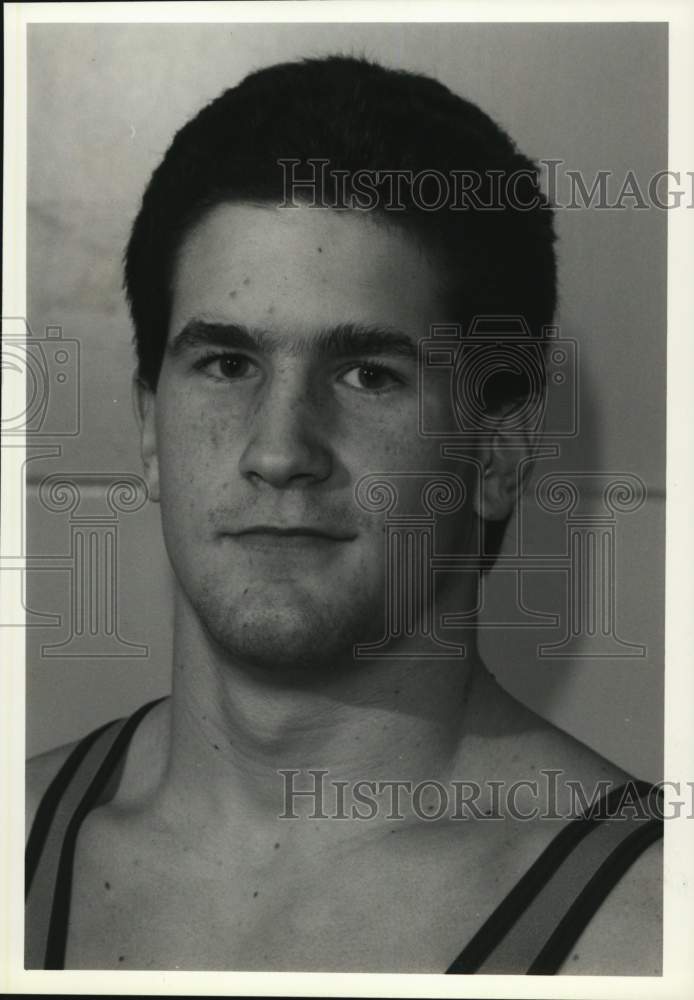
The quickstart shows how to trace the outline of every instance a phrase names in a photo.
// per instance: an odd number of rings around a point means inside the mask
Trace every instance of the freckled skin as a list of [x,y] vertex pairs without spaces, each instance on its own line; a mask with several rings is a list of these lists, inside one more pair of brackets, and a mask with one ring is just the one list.
[[[331,663],[353,670],[352,645],[381,639],[385,615],[384,516],[363,511],[354,502],[354,486],[364,474],[388,471],[440,471],[439,441],[420,437],[416,361],[396,357],[385,362],[403,377],[403,384],[378,396],[344,383],[334,360],[324,361],[291,350],[292,335],[309,340],[326,328],[349,322],[402,330],[416,342],[428,334],[431,323],[451,321],[442,304],[441,262],[432,260],[413,238],[399,229],[355,214],[227,204],[213,208],[183,241],[175,274],[170,339],[195,317],[263,329],[283,340],[280,350],[254,360],[253,377],[233,383],[193,369],[189,359],[165,355],[151,417],[154,454],[148,470],[158,478],[165,543],[183,595],[206,630],[231,656],[265,669],[275,669],[278,662],[305,670]],[[355,537],[348,543],[310,558],[279,556],[274,560],[237,548],[219,535],[252,524],[331,526]],[[459,517],[444,519],[437,530],[441,551],[461,551],[471,533],[472,512],[470,503]],[[442,467],[469,476],[468,466]],[[419,484],[412,504],[419,509]],[[451,405],[443,392],[441,406]]]

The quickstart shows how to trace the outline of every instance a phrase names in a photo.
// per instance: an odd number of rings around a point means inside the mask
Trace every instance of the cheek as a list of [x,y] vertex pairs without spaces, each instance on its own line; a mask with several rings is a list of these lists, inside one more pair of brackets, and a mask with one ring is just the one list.
[[200,477],[204,483],[226,457],[231,458],[238,435],[230,433],[228,416],[219,409],[204,408],[197,404],[191,395],[180,394],[175,400],[166,400],[162,408],[157,433],[160,469],[167,479],[188,482],[193,489]]
[[428,452],[438,453],[438,445],[433,446],[419,434],[418,415],[416,399],[408,399],[405,403],[391,408],[387,405],[371,405],[355,412],[341,415],[335,426],[334,443],[355,468],[369,466],[365,471],[375,472],[399,468],[418,467],[428,460]]
[[183,530],[194,532],[194,525],[200,521],[200,514],[209,505],[209,494],[215,490],[215,475],[219,476],[219,463],[216,457],[216,447],[212,443],[213,436],[209,428],[197,426],[182,409],[164,416],[158,434],[158,456],[160,491],[160,502],[162,518],[170,533],[179,524]]
[[415,422],[409,426],[398,427],[396,431],[389,427],[381,429],[375,427],[365,439],[362,435],[360,444],[362,455],[366,454],[372,467],[368,470],[373,472],[386,471],[436,472],[447,468],[447,463],[440,458],[440,442],[425,439],[419,433]]

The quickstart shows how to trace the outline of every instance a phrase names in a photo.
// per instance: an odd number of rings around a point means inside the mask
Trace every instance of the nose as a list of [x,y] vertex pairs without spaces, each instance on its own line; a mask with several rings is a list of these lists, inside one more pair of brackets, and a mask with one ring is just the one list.
[[325,439],[326,413],[320,412],[316,400],[312,399],[307,386],[293,379],[273,380],[263,391],[251,418],[249,438],[240,460],[240,472],[246,478],[257,483],[263,482],[278,489],[316,484],[328,479],[332,471],[332,454]]

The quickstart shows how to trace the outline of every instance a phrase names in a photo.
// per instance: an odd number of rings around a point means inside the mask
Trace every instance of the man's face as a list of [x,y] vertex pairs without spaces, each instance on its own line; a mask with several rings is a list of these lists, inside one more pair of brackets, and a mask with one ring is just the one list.
[[[428,333],[431,322],[444,322],[441,268],[409,233],[365,216],[307,208],[281,209],[261,205],[221,204],[210,211],[188,235],[180,249],[174,274],[171,326],[157,390],[144,426],[152,441],[152,471],[158,479],[165,541],[181,590],[209,634],[227,652],[257,666],[336,664],[351,658],[352,644],[377,640],[383,634],[385,590],[384,515],[365,512],[355,503],[354,486],[367,473],[440,470],[439,444],[418,435],[417,341]],[[471,524],[467,504],[462,520],[448,518],[448,551],[459,550]],[[443,389],[441,406],[449,405]]]

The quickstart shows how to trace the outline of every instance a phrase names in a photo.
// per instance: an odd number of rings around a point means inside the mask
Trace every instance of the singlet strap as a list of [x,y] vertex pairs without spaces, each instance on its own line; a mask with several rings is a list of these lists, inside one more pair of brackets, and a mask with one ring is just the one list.
[[570,822],[553,840],[447,970],[451,974],[509,974],[524,971],[528,974],[553,974],[560,968],[579,936],[614,885],[645,848],[663,835],[662,809],[656,789],[646,783],[632,781],[620,787],[596,803],[589,813]]
[[127,719],[119,719],[100,727],[80,741],[58,772],[44,795],[34,818],[25,854],[25,968],[63,968],[70,901],[74,850],[81,823],[90,809],[110,801],[117,789],[125,761],[126,752],[133,734],[145,714],[163,699],[159,698],[146,704]]
[[[552,974],[560,968],[586,925],[615,884],[646,847],[662,836],[663,820],[659,788],[632,780],[598,801],[585,815],[573,820],[560,831],[447,970],[447,974],[501,974],[505,973]],[[129,743],[141,720],[162,698],[144,705],[130,717],[106,724],[84,738],[71,753],[46,791],[36,814],[26,849],[26,895],[25,968],[63,969],[68,929],[75,847],[81,824],[92,809],[111,800],[118,787]]]

